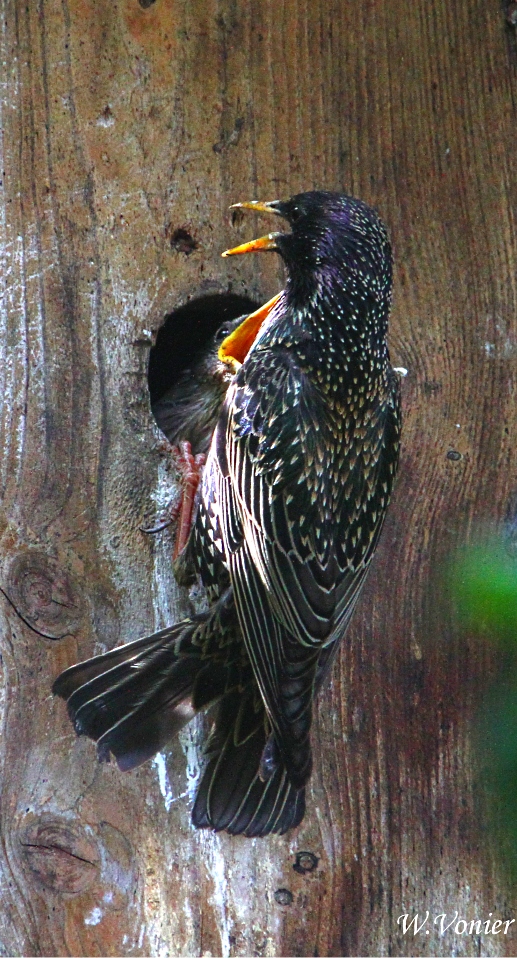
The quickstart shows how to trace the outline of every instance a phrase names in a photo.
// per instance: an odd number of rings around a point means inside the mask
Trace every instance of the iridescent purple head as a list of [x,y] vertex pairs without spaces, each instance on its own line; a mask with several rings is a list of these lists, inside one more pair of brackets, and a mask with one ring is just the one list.
[[355,293],[361,297],[366,293],[378,301],[389,300],[392,282],[392,252],[386,229],[376,212],[363,201],[336,192],[314,191],[296,195],[286,202],[270,203],[270,207],[289,222],[292,233],[278,234],[276,245],[286,264],[291,282],[296,286],[304,286],[316,280],[319,285],[337,281],[349,296]]
[[262,250],[277,250],[285,261],[289,277],[288,291],[306,298],[316,291],[325,294],[326,289],[337,284],[348,299],[373,300],[382,308],[389,307],[392,282],[392,252],[386,229],[376,212],[362,201],[341,193],[326,191],[313,191],[298,194],[286,201],[240,203],[235,206],[276,214],[288,221],[292,232],[276,232],[236,248],[228,253]]

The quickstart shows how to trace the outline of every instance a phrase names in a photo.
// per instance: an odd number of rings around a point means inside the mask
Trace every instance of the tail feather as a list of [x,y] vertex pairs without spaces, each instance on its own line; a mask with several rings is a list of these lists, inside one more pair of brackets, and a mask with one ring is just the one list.
[[[249,837],[263,836],[275,832],[281,834],[300,823],[305,811],[304,790],[298,791],[291,784],[282,764],[266,782],[260,778],[261,757],[269,734],[264,706],[253,707],[252,695],[228,697],[221,705],[214,734],[206,747],[212,755],[199,787],[192,815],[193,824],[198,828],[210,827],[217,831],[225,830],[232,834],[243,834]],[[243,735],[239,720],[243,714],[254,717],[248,723],[247,735]]]
[[[84,734],[96,741],[99,760],[107,760],[113,754],[121,770],[126,771],[136,767],[155,755],[199,710],[219,701],[214,728],[207,744],[208,763],[199,786],[192,814],[193,825],[252,837],[284,832],[300,823],[305,811],[304,789],[293,786],[274,740],[269,722],[238,632],[232,632],[231,611],[226,598],[207,613],[73,666],[56,679],[52,691],[67,701],[68,712],[78,734]],[[268,741],[271,754],[277,756],[266,779],[262,772],[262,759]],[[217,633],[221,640],[218,648],[216,642]]]
[[172,626],[164,629],[150,636],[146,636],[125,644],[107,652],[78,663],[62,672],[53,683],[52,692],[65,700],[69,699],[74,692],[98,676],[102,675],[112,668],[121,663],[129,662],[142,650],[148,649],[153,646],[161,639],[166,639],[178,631],[179,626]]
[[183,653],[186,632],[192,634],[198,623],[188,622],[159,632],[74,666],[60,675],[53,685],[54,693],[67,700],[68,713],[78,735],[87,735],[98,743],[98,755],[101,760],[108,760],[111,751],[123,771],[140,765],[162,748],[196,713],[190,700],[194,682],[203,665],[198,650],[189,656]]
[[68,702],[69,713],[79,734],[86,734],[95,739],[105,734],[108,729],[131,715],[144,709],[148,710],[157,707],[165,694],[165,702],[173,698],[178,703],[190,694],[193,681],[200,667],[199,660],[191,659],[178,660],[174,647],[170,649],[155,649],[135,665],[121,665],[99,677],[72,695]]
[[107,731],[97,742],[97,752],[100,761],[109,761],[109,754],[113,754],[121,771],[128,771],[139,766],[151,758],[165,746],[196,714],[192,706],[190,698],[184,698],[179,703],[176,695],[166,702],[166,692],[161,696],[154,699],[151,715],[143,709],[133,712]]
[[[305,788],[297,790],[291,783],[285,770],[281,767],[273,778],[263,785],[262,794],[246,828],[245,833],[247,837],[257,837],[272,833],[282,834],[301,823],[305,813]],[[251,799],[258,798],[258,796],[249,795]],[[258,794],[257,782],[254,788]]]

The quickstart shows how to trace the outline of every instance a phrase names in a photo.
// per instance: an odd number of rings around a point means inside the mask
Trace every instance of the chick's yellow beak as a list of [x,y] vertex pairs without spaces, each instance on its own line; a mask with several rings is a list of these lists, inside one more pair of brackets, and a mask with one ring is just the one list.
[[220,360],[231,366],[235,372],[243,362],[257,335],[262,324],[278,301],[282,294],[278,293],[269,301],[247,317],[231,334],[224,339],[219,348],[218,355]]

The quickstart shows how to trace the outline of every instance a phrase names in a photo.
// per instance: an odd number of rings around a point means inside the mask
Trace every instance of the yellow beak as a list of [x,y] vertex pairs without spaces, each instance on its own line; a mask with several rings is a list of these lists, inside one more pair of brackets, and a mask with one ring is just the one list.
[[278,301],[282,294],[278,293],[269,301],[247,317],[229,336],[224,339],[219,348],[218,353],[219,359],[232,367],[235,372],[243,362],[257,335],[262,324]]
[[221,255],[225,257],[232,255],[265,250],[277,250],[276,239],[282,234],[275,232],[243,244],[231,249],[224,251]]
[[254,211],[270,213],[277,215],[281,215],[275,205],[278,201],[264,201],[252,200],[254,201],[240,202],[231,205],[230,209],[242,208]]
[[[276,239],[281,233],[271,233],[266,236],[264,236],[221,253],[223,257],[236,254],[267,250],[277,250]],[[253,200],[253,201],[234,203],[229,209],[247,209],[258,212],[263,212],[276,215],[281,215],[276,206],[277,201],[261,201]]]
[[[261,326],[280,298],[280,293],[247,317],[220,345],[218,352],[219,360],[233,367],[234,371],[242,364],[258,333]],[[278,250],[277,238],[283,234],[274,232],[222,252],[222,257],[259,251]],[[250,201],[232,204],[231,209],[239,208],[279,215],[281,215],[275,207],[276,201],[265,202],[259,201]]]

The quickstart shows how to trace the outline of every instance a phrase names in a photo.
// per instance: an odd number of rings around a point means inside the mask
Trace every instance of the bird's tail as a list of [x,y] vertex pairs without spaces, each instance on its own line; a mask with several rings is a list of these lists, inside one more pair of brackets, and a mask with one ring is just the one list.
[[201,666],[199,656],[182,655],[181,648],[190,638],[188,634],[194,627],[192,623],[182,623],[77,664],[66,670],[54,681],[53,692],[67,701],[68,713],[78,735],[86,735],[96,741],[99,760],[108,762],[110,753],[114,755],[121,770],[126,771],[136,767],[152,757],[195,713],[192,704],[192,691]]
[[261,763],[270,735],[263,705],[258,699],[256,689],[248,688],[243,693],[236,691],[225,697],[220,704],[217,720],[207,745],[209,761],[199,786],[192,814],[192,822],[197,828],[207,827],[252,837],[276,833],[282,834],[301,823],[305,813],[305,788],[295,789],[289,779],[284,765],[279,763],[270,777],[265,780],[261,777]]
[[[235,624],[232,603],[221,601],[211,611],[73,666],[58,676],[52,690],[67,702],[68,713],[78,735],[86,735],[96,741],[99,759],[106,762],[112,753],[122,771],[133,769],[153,756],[201,709],[218,702],[213,729],[207,744],[208,763],[201,779],[192,814],[193,825],[253,836],[284,832],[300,823],[305,811],[304,791],[293,788],[281,763],[267,782],[260,775],[261,761],[270,731],[264,708],[249,666],[242,658],[242,642],[230,639]],[[221,644],[221,634],[229,639]]]

